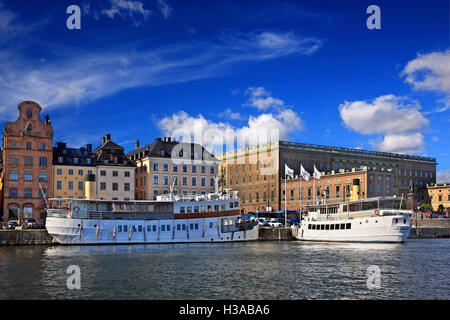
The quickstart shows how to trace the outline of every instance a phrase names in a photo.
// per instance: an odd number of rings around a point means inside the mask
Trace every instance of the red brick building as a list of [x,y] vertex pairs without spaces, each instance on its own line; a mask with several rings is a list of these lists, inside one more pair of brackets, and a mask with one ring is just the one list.
[[48,115],[43,123],[40,118],[41,106],[32,101],[24,101],[18,105],[19,117],[15,122],[6,123],[4,127],[3,139],[3,220],[30,218],[43,219],[45,215],[45,201],[42,195],[41,188],[50,198],[53,194],[52,185],[53,176],[52,171],[52,159],[53,131]]

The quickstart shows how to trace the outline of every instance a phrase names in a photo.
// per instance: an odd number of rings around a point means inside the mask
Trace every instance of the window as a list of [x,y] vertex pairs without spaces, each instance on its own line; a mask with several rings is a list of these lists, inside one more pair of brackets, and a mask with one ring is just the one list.
[[87,157],[86,162],[88,165],[91,164],[91,160],[92,159],[88,158]]
[[161,231],[165,231],[165,225],[161,225]]
[[168,163],[164,163],[163,166],[163,171],[168,172],[168,167],[169,167]]
[[206,173],[206,167],[205,166],[201,166],[201,173]]
[[78,176],[83,176],[84,175],[84,171],[80,169],[79,171],[78,169]]
[[114,191],[118,191],[118,183],[112,183],[112,190]]
[[184,176],[182,178],[182,184],[183,186],[187,186],[187,178],[188,177]]
[[10,171],[9,178],[10,181],[18,181],[18,171]]
[[168,185],[169,183],[169,177],[166,175],[164,175],[163,178],[163,185]]
[[56,171],[57,176],[58,175],[62,175],[62,169],[58,168]]
[[33,157],[27,156],[25,158],[25,166],[33,166]]
[[346,229],[351,229],[351,223],[347,223],[346,225]]
[[178,172],[178,165],[174,164],[173,167],[173,172]]
[[78,184],[78,190],[80,191],[84,190],[83,189],[84,184],[83,181],[79,181]]
[[191,182],[192,186],[196,186],[196,177],[192,177],[192,182],[191,180],[192,184]]
[[78,158],[75,157],[73,160],[74,165],[75,164],[78,164]]
[[9,197],[12,198],[17,198],[18,194],[17,193],[17,188],[10,188],[10,190]]
[[24,174],[24,181],[33,181],[33,175],[31,171],[25,171]]
[[32,189],[30,188],[25,188],[24,191],[24,198],[32,198]]
[[43,167],[47,166],[47,158],[45,157],[40,157],[39,160],[39,166],[45,166]]
[[164,149],[160,149],[160,156],[164,156],[165,154],[165,153]]
[[68,188],[69,190],[73,190],[73,181],[69,181],[68,184]]
[[158,171],[159,168],[158,163],[154,163],[153,166],[153,171]]
[[196,165],[192,165],[192,173],[196,173],[197,171],[197,166]]
[[100,185],[100,190],[106,190],[106,183],[105,182],[101,182]]
[[32,150],[32,142],[26,142],[26,149],[28,150]]
[[185,172],[187,172],[187,165],[183,165],[182,171]]
[[68,171],[68,175],[73,175],[74,174],[74,170],[73,169],[69,169]]
[[124,174],[125,177],[130,177],[130,172],[129,171],[125,171]]
[[43,197],[41,198],[45,197],[45,196],[47,193],[47,189],[45,188],[40,188],[39,191],[39,197]]
[[159,176],[158,175],[154,175],[153,178],[153,184],[157,185],[159,182]]
[[124,191],[130,191],[130,183],[125,183],[124,186]]
[[32,117],[32,111],[27,111],[27,117],[30,118]]
[[214,166],[210,166],[210,174],[214,174],[215,172],[215,167]]
[[100,173],[101,176],[106,176],[106,171],[105,170],[101,170]]
[[206,178],[205,177],[201,177],[201,186],[206,186]]
[[118,171],[113,171],[112,174],[113,177],[117,177],[118,175]]
[[58,157],[58,163],[63,163],[63,157]]
[[10,164],[13,165],[17,165],[19,164],[18,157],[16,156],[11,156],[10,159]]
[[39,181],[42,182],[46,182],[47,180],[47,173],[45,172],[40,172],[39,175]]
[[172,176],[172,183],[173,185],[177,185],[178,183],[178,177],[176,176]]
[[210,186],[213,187],[215,186],[215,183],[214,178],[210,178]]
[[62,181],[58,180],[57,183],[56,187],[58,191],[59,190],[62,190]]

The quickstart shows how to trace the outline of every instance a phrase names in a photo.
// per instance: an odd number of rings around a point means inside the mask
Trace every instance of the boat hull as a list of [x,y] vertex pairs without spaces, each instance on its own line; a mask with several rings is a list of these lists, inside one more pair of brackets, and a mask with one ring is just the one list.
[[[379,243],[402,243],[407,241],[410,229],[410,222],[408,217],[404,216],[379,216],[377,217],[365,217],[350,219],[329,220],[319,221],[302,221],[302,225],[299,227],[296,226],[292,228],[292,233],[295,238],[302,241],[315,241],[338,242],[356,242]],[[322,225],[329,229],[322,230]],[[331,230],[331,225],[334,225],[333,230]],[[339,229],[335,228],[339,223]],[[341,229],[344,224],[346,228]],[[350,223],[350,228],[346,227]],[[312,225],[316,227],[313,229]]]
[[139,244],[172,243],[213,242],[224,242],[247,241],[258,240],[258,227],[256,226],[248,230],[232,231],[222,232],[218,218],[181,219],[153,220],[111,220],[89,219],[77,219],[54,217],[48,217],[46,221],[46,228],[48,232],[53,238],[56,243],[77,245],[82,244]]

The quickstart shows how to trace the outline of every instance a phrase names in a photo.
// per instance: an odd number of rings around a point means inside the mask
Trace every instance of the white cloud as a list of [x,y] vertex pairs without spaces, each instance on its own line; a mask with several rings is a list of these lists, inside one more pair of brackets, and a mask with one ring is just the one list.
[[423,136],[420,132],[428,127],[429,122],[420,111],[421,107],[417,101],[412,101],[404,97],[397,97],[391,94],[378,97],[372,101],[359,101],[345,102],[339,106],[340,115],[346,127],[361,134],[370,135],[374,134],[379,135],[384,135],[383,139],[372,140],[372,144],[379,150],[389,152],[407,153],[411,152],[415,153],[421,151],[425,144]]
[[250,96],[248,102],[243,105],[255,107],[259,110],[266,110],[273,107],[280,107],[284,105],[284,101],[277,98],[272,97],[270,93],[266,91],[263,87],[251,87],[247,89],[245,94]]
[[405,77],[405,82],[411,84],[415,90],[422,90],[435,92],[446,95],[445,96],[442,101],[445,103],[445,107],[438,108],[435,112],[441,112],[450,109],[450,50],[443,52],[434,52],[426,54],[418,54],[417,58],[408,62],[407,64],[400,74],[403,77]]
[[161,12],[164,18],[167,19],[169,15],[170,16],[172,9],[167,3],[167,1],[163,0],[158,0],[158,3],[159,9]]
[[24,100],[33,100],[45,107],[55,108],[69,105],[80,104],[130,88],[142,86],[152,86],[196,80],[220,76],[234,70],[237,65],[250,59],[254,61],[262,61],[284,56],[289,53],[284,51],[252,49],[251,39],[257,38],[258,32],[248,35],[239,34],[240,38],[239,44],[227,42],[220,36],[217,41],[204,42],[190,41],[175,43],[151,50],[137,51],[131,43],[126,50],[113,50],[106,48],[101,51],[78,52],[74,55],[61,55],[61,51],[68,50],[60,46],[57,47],[59,52],[49,52],[49,56],[63,56],[63,58],[36,65],[28,59],[21,57],[20,52],[9,50],[0,51],[0,107],[2,119],[11,119],[15,116],[17,104]]
[[437,172],[436,177],[437,180],[435,181],[438,183],[450,183],[450,169],[445,169],[447,170],[441,170]]
[[0,44],[3,44],[10,40],[14,40],[16,38],[21,36],[26,35],[32,31],[37,29],[49,21],[46,19],[42,19],[38,22],[33,22],[25,24],[18,21],[18,15],[11,11],[4,8],[1,2],[0,5]]
[[[119,17],[125,20],[129,18],[134,19],[138,17],[142,17],[142,18],[146,19],[150,16],[151,12],[150,10],[144,8],[144,4],[140,1],[124,0],[110,0],[110,8],[101,10],[101,12],[111,18],[114,19],[115,16]],[[137,20],[133,20],[135,25],[139,25],[141,23]]]
[[227,109],[219,114],[219,117],[224,118],[226,118],[232,120],[239,120],[242,118],[240,113],[239,112],[235,112],[229,108],[227,108]]

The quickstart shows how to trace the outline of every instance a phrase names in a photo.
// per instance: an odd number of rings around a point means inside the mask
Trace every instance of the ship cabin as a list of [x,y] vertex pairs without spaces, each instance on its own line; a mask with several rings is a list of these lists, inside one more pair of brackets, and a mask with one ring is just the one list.
[[357,200],[330,204],[323,204],[308,206],[308,218],[311,220],[332,220],[346,218],[352,218],[360,216],[375,215],[385,216],[390,215],[407,214],[411,212],[406,209],[406,198],[393,196],[391,197],[377,197]]

